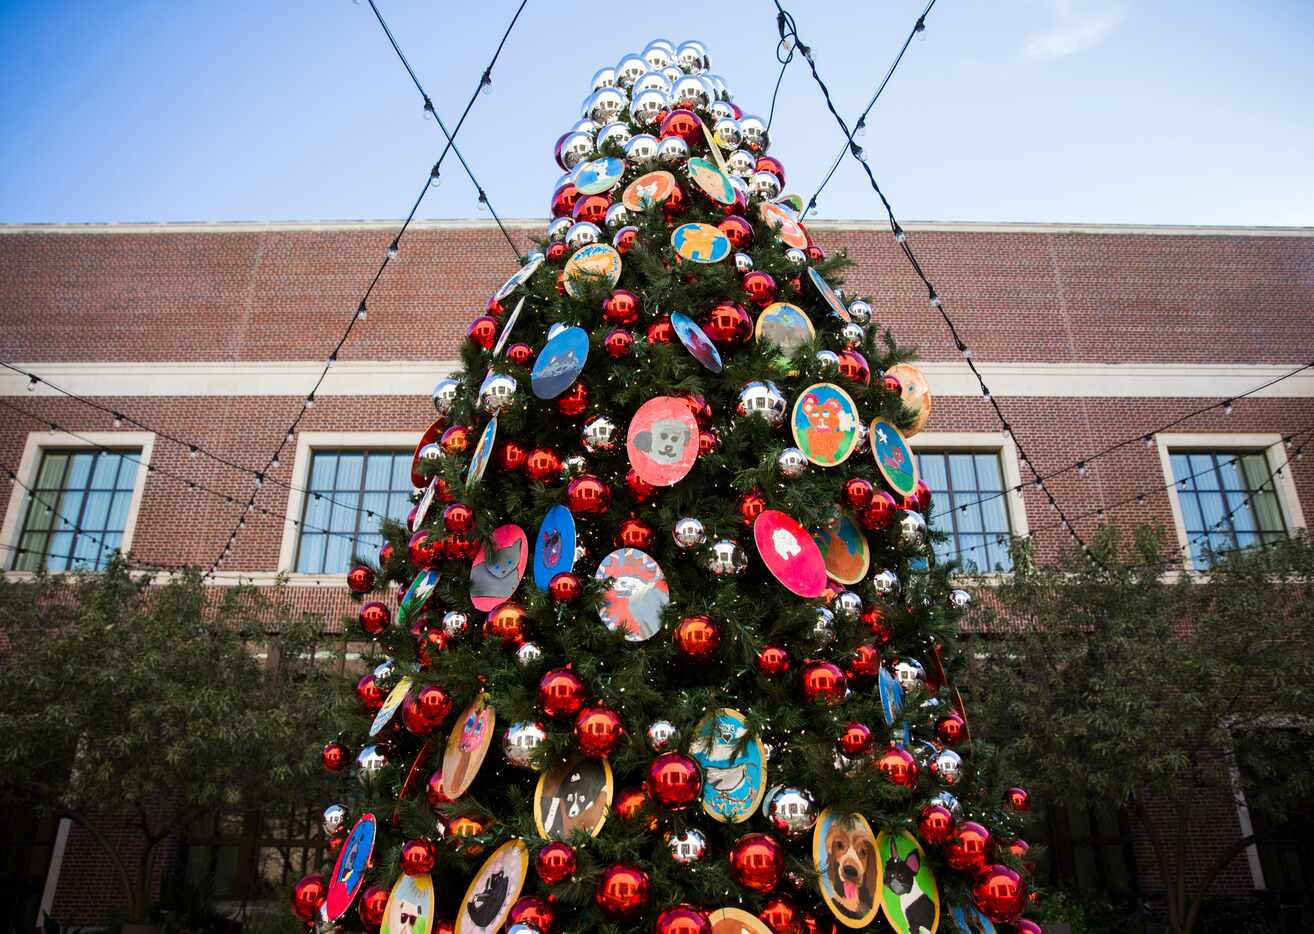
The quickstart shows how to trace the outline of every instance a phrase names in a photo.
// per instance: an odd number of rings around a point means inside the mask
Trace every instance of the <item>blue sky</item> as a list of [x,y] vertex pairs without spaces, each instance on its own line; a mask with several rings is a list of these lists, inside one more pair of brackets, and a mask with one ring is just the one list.
[[[1284,225],[1314,225],[1314,125],[1308,105],[1314,86],[1314,10],[1306,0],[990,0],[938,0],[924,39],[914,42],[861,139],[877,177],[902,219]],[[442,143],[435,125],[422,119],[418,96],[365,5],[345,0],[221,0],[82,2],[2,0],[0,9],[0,223],[391,218],[403,216]],[[575,117],[593,71],[656,37],[701,39],[744,110],[766,114],[776,73],[774,5],[767,0],[731,4],[530,2],[495,71],[492,92],[480,98],[458,142],[501,216],[544,217],[556,169],[551,144]],[[377,0],[446,121],[453,123],[518,1]],[[790,7],[843,114],[860,111],[925,0],[793,1]],[[800,57],[786,73],[773,128],[773,154],[784,160],[790,190],[810,194],[843,141]],[[821,217],[875,217],[878,206],[856,166],[847,163],[818,202]],[[427,195],[421,217],[478,217],[473,189],[449,159],[441,186]]]

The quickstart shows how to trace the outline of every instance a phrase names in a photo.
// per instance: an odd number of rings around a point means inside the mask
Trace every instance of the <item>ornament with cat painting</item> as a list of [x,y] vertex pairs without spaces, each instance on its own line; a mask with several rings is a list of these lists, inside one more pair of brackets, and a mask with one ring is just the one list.
[[448,798],[454,800],[461,796],[472,784],[483,762],[492,741],[497,716],[486,694],[480,694],[457,719],[449,736],[445,749],[442,767],[443,784]]
[[858,446],[860,422],[856,404],[845,390],[833,383],[816,383],[804,390],[796,401],[791,418],[791,430],[796,443],[810,462],[823,467],[834,467],[844,462]]
[[469,590],[471,601],[475,608],[484,612],[490,612],[513,595],[524,575],[528,562],[528,542],[524,531],[513,523],[496,528],[491,536],[493,548],[491,555],[482,543],[471,565]]
[[455,927],[455,934],[493,934],[501,929],[524,886],[528,864],[528,851],[525,843],[517,838],[505,843],[492,853],[472,880],[462,899]]

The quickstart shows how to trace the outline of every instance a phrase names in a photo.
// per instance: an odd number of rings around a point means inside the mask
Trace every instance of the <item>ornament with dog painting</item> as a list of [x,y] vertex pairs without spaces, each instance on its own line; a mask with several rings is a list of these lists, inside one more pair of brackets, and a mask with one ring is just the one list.
[[907,496],[915,492],[918,478],[918,471],[916,461],[902,434],[896,426],[883,419],[875,419],[869,427],[869,442],[875,462],[883,477],[894,492],[900,496]]
[[940,896],[937,884],[924,852],[914,836],[905,830],[894,832],[882,832],[877,839],[878,858],[883,867],[880,903],[886,920],[898,934],[918,934],[937,931],[940,913]]
[[627,210],[635,212],[641,211],[653,205],[661,204],[670,197],[676,186],[676,179],[670,172],[660,170],[647,173],[634,180],[627,186],[622,195],[622,202]]
[[524,530],[513,524],[506,524],[494,530],[491,537],[493,548],[491,555],[482,543],[476,553],[471,567],[469,589],[471,601],[475,608],[484,612],[490,612],[513,595],[524,575],[528,562],[528,542]]
[[865,577],[870,566],[870,546],[858,522],[848,513],[841,512],[831,523],[813,536],[821,551],[827,572],[832,579],[846,585],[857,584]]
[[600,194],[611,190],[620,182],[625,170],[625,164],[623,160],[613,157],[602,157],[580,163],[575,169],[573,183],[581,195]]
[[471,882],[462,899],[454,930],[456,934],[491,934],[500,930],[522,890],[526,878],[528,863],[528,849],[521,839],[513,839],[503,844],[490,855]]
[[500,357],[508,342],[526,299],[522,297],[506,320],[492,353],[492,360]]
[[821,551],[811,535],[795,520],[783,512],[768,509],[760,513],[753,522],[754,539],[758,552],[767,568],[780,583],[793,593],[804,598],[814,598],[822,595],[826,587],[826,570]]
[[799,249],[807,249],[809,239],[806,231],[798,220],[797,215],[788,206],[778,203],[762,202],[759,207],[759,213],[762,220],[775,230],[776,234],[787,246]]
[[718,204],[728,206],[736,202],[736,191],[726,175],[714,164],[703,158],[695,157],[688,160],[687,171],[690,178],[701,191]]
[[412,484],[415,487],[424,487],[427,480],[419,470],[421,462],[427,457],[429,448],[435,448],[439,437],[447,426],[447,418],[440,417],[425,430],[415,448],[410,471]]
[[718,350],[714,343],[708,338],[699,325],[683,313],[675,312],[670,315],[670,320],[676,335],[687,351],[704,367],[713,373],[718,374],[722,372],[723,364]]
[[401,677],[393,688],[377,712],[368,732],[371,737],[375,736],[387,726],[403,703],[412,684],[411,677]]
[[614,287],[620,276],[622,265],[620,254],[615,248],[606,244],[594,243],[583,246],[572,255],[564,267],[564,288],[572,298],[581,298],[588,287],[595,284],[610,288]]
[[584,368],[589,352],[589,334],[583,328],[571,326],[564,329],[548,340],[535,361],[531,374],[531,389],[538,399],[549,400],[558,397],[572,385]]
[[399,603],[397,615],[398,624],[399,628],[406,628],[410,617],[421,612],[431,597],[440,579],[439,570],[430,568],[420,572],[412,581]]
[[448,798],[454,800],[461,796],[471,785],[483,762],[492,741],[497,716],[486,694],[480,694],[455,722],[446,744],[442,766],[443,783]]
[[704,264],[717,263],[727,258],[733,250],[730,241],[720,229],[710,224],[696,223],[687,223],[676,228],[671,234],[671,243],[677,255],[683,259],[693,262]]
[[707,715],[695,729],[688,751],[701,767],[703,779],[702,794],[702,808],[709,816],[722,823],[741,823],[749,819],[760,803],[766,790],[767,765],[764,745],[759,736],[753,736],[745,743],[744,738],[749,732],[746,718],[738,710],[720,709]]
[[834,290],[814,268],[809,267],[807,271],[810,279],[820,296],[834,313],[846,322],[851,321],[851,315],[846,307],[836,294]]
[[905,433],[908,437],[923,431],[931,415],[932,399],[928,381],[920,369],[907,363],[899,363],[887,369],[885,373],[899,380],[901,398],[905,408],[915,413],[915,420],[911,428]]
[[840,923],[850,928],[864,928],[874,920],[880,909],[882,897],[882,866],[877,854],[877,841],[867,820],[860,814],[846,814],[828,806],[818,818],[813,832],[812,857],[818,876],[818,884],[822,898]]
[[429,934],[433,927],[434,889],[431,877],[427,874],[414,876],[402,873],[392,887],[385,909],[379,934]]
[[544,516],[536,537],[533,567],[535,585],[546,594],[553,576],[573,570],[576,546],[576,527],[572,513],[565,505],[554,505]]
[[494,301],[499,302],[503,301],[507,298],[519,287],[528,281],[542,265],[545,259],[544,254],[536,251],[523,266],[510,276],[505,282],[494,294]]
[[710,934],[772,934],[771,928],[755,916],[741,909],[735,908],[722,908],[712,911],[709,915],[709,920],[711,925]]
[[330,923],[335,922],[345,914],[364,883],[366,871],[371,860],[377,833],[376,819],[372,813],[366,813],[359,818],[341,847],[332,874],[329,879],[322,911],[322,918]]
[[691,470],[698,455],[700,429],[686,399],[661,395],[643,403],[633,417],[627,430],[627,453],[629,462],[640,479],[653,486],[671,486],[683,479]]
[[846,460],[858,446],[860,422],[856,404],[844,389],[832,383],[817,383],[804,390],[796,400],[791,419],[791,427],[794,439],[809,461],[823,467],[834,467]]
[[436,496],[438,477],[433,477],[429,482],[421,499],[412,515],[408,530],[413,534],[421,527]]
[[767,306],[758,317],[755,329],[755,340],[759,343],[769,342],[775,345],[786,357],[790,357],[815,340],[815,330],[810,319],[802,309],[795,305],[785,302],[776,302]]
[[614,778],[607,758],[588,757],[576,751],[564,762],[542,774],[537,784],[534,799],[534,820],[540,836],[546,839],[566,841],[577,831],[583,831],[594,837],[601,831],[611,805],[614,789]]
[[483,431],[473,451],[465,482],[466,489],[470,489],[479,484],[485,472],[493,450],[497,432],[498,419],[495,415],[490,420]]
[[897,680],[887,668],[883,667],[879,670],[878,681],[878,690],[883,715],[887,725],[891,726],[901,717],[903,708],[903,689]]
[[630,548],[621,548],[610,553],[602,561],[595,574],[595,578],[606,583],[602,601],[597,612],[609,631],[622,631],[630,642],[645,641],[660,631],[662,613],[670,601],[669,588],[661,568],[653,558],[641,550]]

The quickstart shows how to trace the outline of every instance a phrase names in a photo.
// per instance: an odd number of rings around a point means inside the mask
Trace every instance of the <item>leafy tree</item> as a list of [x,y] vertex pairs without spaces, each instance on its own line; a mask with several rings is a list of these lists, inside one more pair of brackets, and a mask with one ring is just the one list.
[[1211,882],[1254,838],[1245,835],[1216,854],[1201,873],[1189,868],[1204,804],[1238,795],[1241,762],[1250,780],[1244,789],[1247,806],[1278,815],[1314,790],[1314,773],[1304,755],[1314,734],[1314,549],[1304,538],[1221,556],[1206,576],[1173,572],[1150,532],[1137,533],[1135,567],[1120,566],[1118,535],[1111,530],[1094,550],[1100,562],[1088,563],[1075,557],[1060,566],[1040,567],[1023,548],[1015,557],[1015,572],[984,605],[983,663],[973,680],[980,693],[973,722],[996,739],[1002,766],[1029,781],[1031,789],[1051,801],[1083,807],[1092,800],[1126,808],[1149,840],[1164,885],[1169,929],[1180,934],[1195,930]]
[[[162,845],[196,818],[219,809],[306,799],[322,771],[308,749],[337,700],[336,680],[314,670],[313,650],[320,631],[317,619],[297,617],[255,587],[206,588],[195,572],[159,586],[132,576],[123,560],[114,560],[103,574],[0,582],[0,735],[0,797],[72,818],[95,838],[116,870],[133,919],[145,920],[152,914],[151,884]],[[141,834],[141,852],[122,853],[109,843],[105,830],[126,820]]]

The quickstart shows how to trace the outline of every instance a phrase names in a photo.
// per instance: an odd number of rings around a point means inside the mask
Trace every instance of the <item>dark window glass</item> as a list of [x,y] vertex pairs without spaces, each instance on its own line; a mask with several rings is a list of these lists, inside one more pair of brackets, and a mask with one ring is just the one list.
[[309,472],[296,565],[297,573],[332,574],[347,572],[356,557],[373,559],[384,542],[379,529],[383,518],[404,519],[409,509],[411,491],[410,472],[411,453],[404,451],[315,451]]
[[45,450],[28,501],[23,526],[11,566],[16,570],[35,570],[42,566],[51,571],[103,569],[113,553],[121,547],[135,482],[141,467],[139,449],[117,451],[81,450]]
[[976,573],[1012,570],[1008,544],[1011,531],[999,457],[996,453],[970,452],[917,452],[920,475],[932,492],[931,526],[949,537],[936,545],[936,559],[942,561],[959,559],[965,572]]
[[1276,540],[1286,535],[1286,528],[1266,458],[1262,451],[1241,452],[1175,451],[1171,453],[1171,466],[1193,564],[1198,568],[1208,567],[1214,554]]

